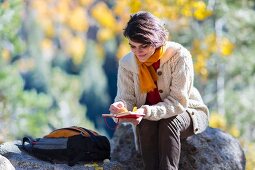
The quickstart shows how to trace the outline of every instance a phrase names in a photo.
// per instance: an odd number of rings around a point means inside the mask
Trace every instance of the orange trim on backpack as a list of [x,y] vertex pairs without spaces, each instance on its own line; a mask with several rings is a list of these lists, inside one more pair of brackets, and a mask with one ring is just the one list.
[[[56,138],[63,137],[65,138],[81,134],[84,136],[88,137],[90,136],[88,132],[81,127],[73,126],[72,127],[57,129],[48,134],[49,135],[43,136],[46,138]],[[98,136],[100,135],[96,132],[91,130],[88,130],[96,136]]]

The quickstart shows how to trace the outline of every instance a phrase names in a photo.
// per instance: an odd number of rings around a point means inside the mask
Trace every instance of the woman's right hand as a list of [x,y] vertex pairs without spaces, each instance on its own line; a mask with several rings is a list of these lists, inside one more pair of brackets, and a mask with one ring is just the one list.
[[122,112],[126,112],[127,110],[124,103],[121,101],[119,101],[114,103],[112,104],[111,104],[109,109],[110,113],[115,114],[121,113]]

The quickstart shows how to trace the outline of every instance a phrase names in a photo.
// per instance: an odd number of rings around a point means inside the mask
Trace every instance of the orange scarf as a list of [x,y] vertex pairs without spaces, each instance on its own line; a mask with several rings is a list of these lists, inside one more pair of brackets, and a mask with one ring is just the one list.
[[164,52],[163,48],[165,46],[158,48],[155,52],[147,61],[142,63],[136,57],[138,65],[139,73],[140,89],[142,93],[147,93],[154,90],[156,87],[155,81],[157,81],[157,74],[155,70],[152,65],[152,64],[156,62],[162,57]]

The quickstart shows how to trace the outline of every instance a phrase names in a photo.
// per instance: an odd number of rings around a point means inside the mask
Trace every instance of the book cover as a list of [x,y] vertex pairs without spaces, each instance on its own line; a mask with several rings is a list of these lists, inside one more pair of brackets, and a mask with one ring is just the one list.
[[102,114],[103,117],[107,117],[120,118],[134,118],[134,119],[144,116],[144,114],[137,113],[131,112],[122,112],[124,113],[114,114]]

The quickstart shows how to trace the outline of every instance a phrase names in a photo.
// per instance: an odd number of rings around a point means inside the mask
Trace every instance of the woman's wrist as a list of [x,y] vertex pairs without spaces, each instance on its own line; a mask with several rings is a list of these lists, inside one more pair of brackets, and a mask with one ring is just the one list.
[[146,115],[146,109],[144,108],[140,108],[138,109],[137,109],[136,113],[144,115]]
[[151,116],[150,113],[151,115],[150,111],[150,107],[148,105],[144,105],[140,107],[142,108],[140,109],[144,109],[144,115],[145,113],[144,118],[149,118]]

